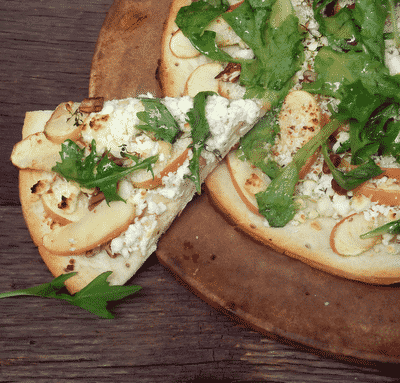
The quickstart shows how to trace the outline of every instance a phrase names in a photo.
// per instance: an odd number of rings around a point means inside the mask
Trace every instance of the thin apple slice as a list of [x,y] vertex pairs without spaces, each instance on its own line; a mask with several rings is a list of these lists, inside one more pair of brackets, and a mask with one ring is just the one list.
[[135,206],[129,202],[117,201],[110,202],[108,206],[105,200],[96,207],[96,208],[89,212],[81,220],[57,228],[43,237],[43,245],[50,253],[61,255],[82,254],[105,243],[118,236],[127,229],[130,223],[132,223],[135,217]]
[[49,140],[43,132],[38,132],[27,137],[14,146],[11,156],[11,160],[14,165],[20,169],[28,169],[50,171],[60,159],[61,144],[57,144]]
[[227,156],[227,164],[232,181],[235,188],[241,199],[246,205],[249,210],[255,214],[260,215],[255,195],[257,193],[265,190],[270,182],[270,178],[259,169],[253,166],[247,161],[243,161],[238,158],[238,151],[231,151]]
[[[396,206],[400,205],[400,168],[382,168],[383,173],[373,179],[376,180],[381,179],[386,176],[389,179],[394,180],[395,187],[388,186],[384,184],[378,185],[370,181],[365,182],[353,190],[354,195],[361,194],[371,199],[372,202],[376,202],[381,205]],[[358,166],[350,165],[346,160],[342,160],[340,167],[348,171],[356,168]]]
[[78,114],[79,103],[67,102],[59,104],[50,118],[45,125],[44,132],[48,139],[53,142],[59,144],[63,143],[65,140],[70,139],[74,141],[79,138],[82,126],[83,119],[81,114]]
[[196,57],[200,55],[200,52],[195,48],[193,46],[190,41],[183,33],[179,28],[178,30],[174,32],[170,40],[170,49],[173,55],[179,58],[187,59]]
[[380,237],[375,237],[367,239],[361,239],[360,235],[374,229],[374,222],[366,220],[363,213],[355,213],[339,221],[332,229],[330,237],[330,245],[333,251],[338,254],[344,256],[355,256],[359,255],[373,247],[378,241]]
[[162,178],[166,176],[170,173],[176,172],[180,166],[182,166],[188,157],[188,153],[189,149],[188,147],[178,150],[174,151],[172,155],[167,162],[163,164],[163,168],[161,169],[157,166],[153,169],[154,175],[154,179],[149,171],[141,171],[133,173],[130,179],[134,187],[139,188],[149,189],[153,189],[162,186]]
[[194,70],[189,77],[186,83],[184,95],[188,95],[191,97],[195,97],[198,92],[205,91],[212,91],[217,93],[219,89],[219,80],[215,79],[216,76],[223,71],[223,67],[220,63],[216,62],[212,62],[201,65]]
[[[66,225],[73,222],[76,222],[83,218],[88,212],[88,198],[82,194],[74,198],[74,196],[66,199],[60,202],[59,200],[55,198],[54,193],[44,193],[41,197],[44,209],[50,218],[61,225]],[[71,204],[75,205],[71,208]]]
[[218,46],[229,46],[243,43],[239,36],[235,33],[231,26],[221,17],[216,18],[206,29],[207,30],[216,32],[216,37],[215,41]]

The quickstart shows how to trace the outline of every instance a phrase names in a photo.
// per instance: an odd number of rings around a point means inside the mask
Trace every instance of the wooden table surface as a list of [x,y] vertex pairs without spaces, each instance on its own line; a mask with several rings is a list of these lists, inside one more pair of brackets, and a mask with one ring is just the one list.
[[[250,381],[285,382],[399,382],[400,366],[342,359],[338,356],[329,356],[285,341],[268,338],[246,328],[213,309],[178,283],[153,255],[129,284],[137,284],[143,287],[140,293],[127,299],[114,308],[116,319],[104,320],[63,302],[30,297],[11,298],[0,301],[0,382],[59,382],[64,381],[101,382],[133,381],[150,382],[227,382]],[[0,292],[26,287],[50,281],[51,277],[30,239],[22,217],[18,195],[18,174],[9,161],[13,144],[19,140],[25,111],[43,109],[54,109],[60,102],[71,100],[79,101],[87,96],[91,61],[99,32],[112,0],[5,0],[0,5],[0,155],[1,171],[0,194]]]

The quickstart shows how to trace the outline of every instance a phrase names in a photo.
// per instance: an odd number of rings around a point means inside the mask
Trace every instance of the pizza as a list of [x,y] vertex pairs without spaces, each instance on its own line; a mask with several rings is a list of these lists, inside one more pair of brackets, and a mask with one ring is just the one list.
[[131,278],[156,248],[158,240],[195,194],[201,192],[201,184],[206,177],[237,142],[259,119],[265,113],[262,103],[256,100],[229,100],[211,92],[200,92],[193,98],[189,96],[159,99],[147,95],[119,100],[105,100],[100,97],[86,99],[81,102],[63,102],[53,111],[27,111],[22,132],[22,140],[14,146],[11,158],[14,165],[19,168],[19,189],[23,214],[31,236],[49,270],[55,277],[71,272],[77,273],[65,282],[71,293],[79,291],[103,272],[112,272],[108,280],[111,285],[122,285]]
[[186,0],[173,0],[164,30],[160,71],[160,79],[165,96],[174,97],[210,90],[229,99],[259,99],[268,111],[261,121],[240,140],[240,145],[206,178],[206,187],[210,197],[224,214],[247,234],[282,253],[307,263],[311,266],[345,278],[376,284],[390,284],[400,281],[400,102],[399,94],[400,74],[399,30],[395,26],[399,12],[394,1],[320,1],[298,0],[244,1],[208,0],[197,2]]

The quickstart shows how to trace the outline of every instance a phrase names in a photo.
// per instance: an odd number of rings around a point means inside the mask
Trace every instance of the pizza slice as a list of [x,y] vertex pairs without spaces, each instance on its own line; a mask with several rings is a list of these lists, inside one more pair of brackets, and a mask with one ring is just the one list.
[[332,274],[365,282],[388,284],[400,281],[399,235],[400,231],[400,147],[399,52],[400,31],[394,26],[400,10],[392,0],[374,3],[343,0],[318,2],[290,0],[274,0],[265,2],[225,0],[211,1],[174,0],[164,31],[160,71],[164,94],[170,96],[193,94],[210,89],[229,99],[258,98],[269,111],[262,121],[242,139],[239,147],[206,180],[207,190],[221,210],[248,234],[273,248]]
[[71,293],[79,291],[97,276],[106,271],[113,271],[108,280],[111,285],[122,284],[132,277],[157,246],[157,241],[197,192],[201,193],[201,183],[217,164],[264,113],[261,102],[252,100],[230,101],[211,92],[201,92],[193,98],[188,97],[157,99],[150,96],[105,101],[101,98],[84,99],[81,103],[69,102],[62,103],[53,111],[27,112],[23,128],[22,140],[15,145],[11,157],[12,163],[20,169],[19,189],[23,214],[32,238],[49,270],[56,276],[73,271],[78,273],[65,282]]

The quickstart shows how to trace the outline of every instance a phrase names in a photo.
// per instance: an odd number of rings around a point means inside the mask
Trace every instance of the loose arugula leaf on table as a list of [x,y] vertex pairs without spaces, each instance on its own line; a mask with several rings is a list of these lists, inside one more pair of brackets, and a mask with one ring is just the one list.
[[331,172],[333,177],[336,181],[338,185],[347,190],[351,190],[355,188],[368,180],[377,176],[383,173],[383,170],[371,159],[356,168],[346,172],[341,171],[336,168],[330,159],[327,145],[325,142],[322,146],[322,151],[324,159],[328,166]]
[[0,293],[0,299],[10,297],[26,295],[31,296],[35,296],[65,300],[71,304],[82,308],[102,318],[114,318],[114,316],[107,308],[108,302],[120,300],[139,291],[142,287],[138,286],[110,286],[106,279],[113,273],[110,271],[101,274],[85,287],[74,295],[67,294],[61,292],[65,287],[64,282],[75,275],[75,272],[61,275],[50,282],[29,288],[2,293]]
[[322,128],[320,132],[316,135],[301,148],[297,152],[290,163],[280,172],[276,178],[271,181],[266,190],[256,194],[256,198],[260,212],[268,221],[271,227],[283,227],[293,218],[297,210],[293,198],[296,184],[299,179],[299,174],[301,169],[313,154],[328,138],[339,126],[339,120],[332,120]]
[[136,113],[138,118],[145,123],[145,125],[141,124],[137,126],[138,129],[153,132],[157,140],[161,140],[172,143],[176,140],[181,132],[180,131],[178,124],[165,105],[164,105],[157,99],[147,98],[149,99],[141,99],[146,111]]
[[200,165],[200,155],[205,146],[205,142],[210,135],[210,131],[208,122],[205,113],[206,100],[208,96],[214,95],[216,93],[209,91],[205,92],[200,92],[194,97],[193,104],[193,108],[188,113],[188,121],[191,127],[191,134],[193,142],[192,141],[191,147],[193,152],[193,156],[189,163],[189,168],[192,174],[185,177],[188,178],[194,182],[196,186],[197,193],[201,194]]
[[103,192],[107,202],[114,201],[125,201],[117,194],[117,185],[119,180],[133,172],[140,169],[145,169],[152,172],[152,166],[157,160],[159,156],[152,156],[138,162],[134,166],[128,167],[119,166],[114,162],[108,158],[107,152],[100,156],[97,155],[96,146],[94,139],[91,144],[91,151],[88,156],[84,156],[85,149],[79,147],[73,140],[66,140],[62,145],[62,151],[60,152],[61,162],[57,164],[51,169],[62,176],[67,180],[76,182],[81,186],[89,189],[97,187]]

